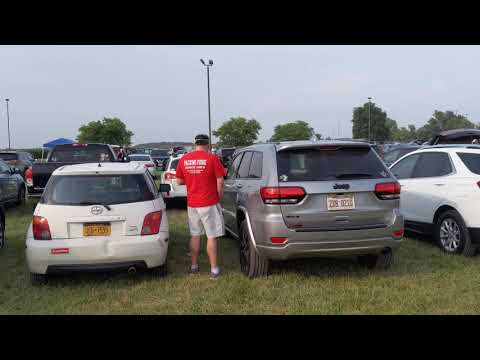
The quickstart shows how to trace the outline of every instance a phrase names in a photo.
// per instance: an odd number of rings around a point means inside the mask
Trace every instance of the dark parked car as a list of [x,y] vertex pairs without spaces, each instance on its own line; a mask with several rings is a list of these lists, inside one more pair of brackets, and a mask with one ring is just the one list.
[[0,154],[0,159],[4,160],[8,164],[13,167],[20,169],[22,176],[24,176],[25,172],[28,168],[32,166],[34,159],[30,153],[22,151],[2,151]]
[[151,158],[153,159],[155,163],[158,168],[163,169],[165,168],[166,163],[170,157],[169,154],[169,150],[167,149],[153,149],[150,154]]
[[4,211],[2,206],[0,204],[0,248],[3,248],[5,245],[5,216]]
[[472,144],[473,140],[480,141],[480,129],[455,129],[453,130],[449,130],[441,132],[429,141],[429,145],[448,144]]
[[394,162],[403,156],[407,154],[420,148],[420,146],[416,145],[408,144],[404,144],[406,145],[399,145],[384,154],[383,159],[385,163],[387,166],[391,166]]
[[0,206],[3,206],[13,204],[20,204],[24,203],[25,199],[26,187],[25,182],[21,174],[19,169],[10,167],[4,160],[0,160]]
[[29,194],[41,194],[51,175],[56,169],[62,166],[76,164],[88,163],[115,162],[119,161],[110,145],[102,144],[68,144],[64,145],[56,145],[50,152],[45,163],[34,163],[32,167],[28,169],[25,175]]

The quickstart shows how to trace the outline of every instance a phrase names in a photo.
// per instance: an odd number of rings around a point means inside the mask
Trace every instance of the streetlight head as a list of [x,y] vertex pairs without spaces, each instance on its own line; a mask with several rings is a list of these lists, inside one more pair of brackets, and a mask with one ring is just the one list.
[[204,65],[206,65],[203,59],[200,59],[201,63]]
[[6,103],[7,102],[11,100],[8,98],[5,99]]
[[209,60],[209,65],[213,65],[213,61],[211,60]]

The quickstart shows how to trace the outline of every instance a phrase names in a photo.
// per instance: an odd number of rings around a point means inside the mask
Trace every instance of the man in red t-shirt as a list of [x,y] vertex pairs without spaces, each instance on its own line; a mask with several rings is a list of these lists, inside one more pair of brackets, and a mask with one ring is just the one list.
[[207,238],[207,251],[211,267],[211,274],[213,278],[217,278],[220,272],[217,261],[217,238],[225,235],[225,229],[222,209],[220,205],[224,190],[224,177],[226,174],[224,167],[218,157],[209,151],[209,137],[205,135],[197,135],[195,139],[195,150],[183,156],[180,160],[176,170],[176,174],[177,184],[181,185],[185,184],[187,188],[188,221],[191,234],[190,249],[192,265],[191,266],[191,273],[198,273],[199,269],[198,264],[198,258],[200,250],[200,239],[201,235],[206,234]]

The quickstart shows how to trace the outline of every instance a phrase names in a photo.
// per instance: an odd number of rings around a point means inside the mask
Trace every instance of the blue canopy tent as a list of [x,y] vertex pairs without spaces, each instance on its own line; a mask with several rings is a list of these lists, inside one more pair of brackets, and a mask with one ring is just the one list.
[[53,149],[56,145],[73,144],[76,142],[74,141],[69,139],[63,138],[58,138],[47,143],[43,144],[42,151],[42,158],[43,160],[43,155],[44,149],[48,149],[49,150]]

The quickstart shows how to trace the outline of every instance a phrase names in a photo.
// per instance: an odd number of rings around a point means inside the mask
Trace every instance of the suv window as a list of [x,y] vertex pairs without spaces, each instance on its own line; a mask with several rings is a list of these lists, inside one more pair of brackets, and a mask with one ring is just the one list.
[[10,172],[10,167],[4,162],[0,160],[0,173],[5,173]]
[[413,172],[419,158],[419,154],[415,154],[407,157],[400,161],[394,166],[391,169],[392,172],[397,179],[405,179],[412,178]]
[[155,199],[155,195],[147,184],[144,176],[139,173],[134,175],[104,175],[52,176],[48,183],[40,201],[41,203],[53,205],[81,205],[104,204],[112,205],[147,201]]
[[252,152],[245,152],[245,153],[242,160],[238,170],[238,174],[237,177],[240,178],[248,178],[249,171],[252,157]]
[[263,157],[263,153],[259,152],[253,152],[250,168],[248,176],[250,178],[262,178]]
[[335,149],[315,148],[286,150],[277,152],[278,175],[281,182],[309,181],[334,181],[338,179],[346,180],[351,179],[356,179],[385,178],[389,176],[388,172],[385,166],[375,153],[375,150],[364,146],[360,147],[344,146]]
[[107,146],[98,145],[94,145],[76,146],[73,145],[69,146],[58,146],[52,150],[48,161],[55,162],[105,162],[114,161],[113,155]]
[[457,154],[468,169],[473,173],[480,175],[480,154],[472,153],[457,153]]
[[440,152],[430,153],[421,153],[420,158],[417,163],[413,175],[414,178],[435,177],[442,176],[446,175],[452,172],[452,166],[448,154]]
[[233,178],[233,177],[237,171],[238,167],[243,156],[243,153],[241,153],[237,156],[236,156],[234,160],[228,170],[227,174],[227,178]]

